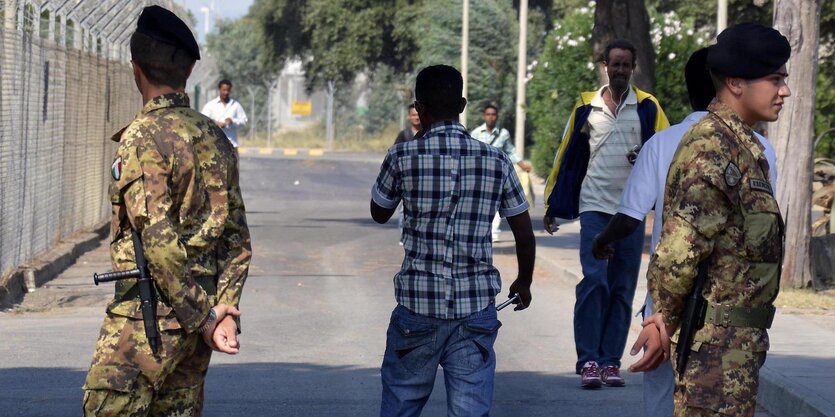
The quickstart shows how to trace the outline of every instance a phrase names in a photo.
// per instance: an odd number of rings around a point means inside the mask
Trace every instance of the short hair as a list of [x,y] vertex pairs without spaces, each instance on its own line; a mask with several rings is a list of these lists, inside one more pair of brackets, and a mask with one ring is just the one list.
[[605,48],[604,53],[602,58],[602,62],[608,63],[610,53],[612,49],[620,49],[629,50],[632,55],[632,65],[635,66],[637,58],[635,46],[627,40],[623,39],[615,39],[608,44]]
[[223,85],[227,85],[231,88],[233,86],[231,81],[227,79],[222,79],[218,84],[218,89]]
[[491,103],[487,103],[483,108],[482,112],[486,112],[487,110],[492,108],[493,109],[498,113],[499,110],[497,106]]
[[192,66],[195,60],[187,51],[170,44],[158,41],[142,33],[134,32],[130,40],[131,59],[138,65],[149,82],[155,85],[164,85],[175,89],[185,87]]
[[410,103],[407,109],[407,111],[408,111],[412,109],[416,109],[416,107],[413,101],[412,103]]
[[706,66],[707,48],[704,48],[693,53],[688,60],[684,70],[686,85],[691,106],[694,111],[704,111],[716,95],[716,89],[709,71]]
[[712,69],[709,69],[710,76],[715,90],[715,95],[719,96],[718,95],[721,91],[725,89],[725,82],[728,77],[727,76],[716,71]]
[[449,65],[433,65],[425,68],[419,72],[416,79],[415,92],[416,101],[422,104],[428,114],[437,117],[446,117],[455,116],[460,113],[463,85],[462,77],[459,71]]

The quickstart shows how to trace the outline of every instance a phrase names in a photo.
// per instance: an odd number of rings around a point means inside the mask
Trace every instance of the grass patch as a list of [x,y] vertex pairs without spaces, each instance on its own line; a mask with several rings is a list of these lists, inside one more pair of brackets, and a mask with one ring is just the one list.
[[[337,125],[333,146],[333,150],[348,151],[385,151],[392,145],[400,129],[397,123],[390,123],[380,133],[373,135],[366,134],[361,127],[347,127],[341,130]],[[295,148],[322,149],[326,148],[325,129],[321,123],[316,123],[308,127],[300,130],[274,132],[271,144],[272,148]],[[239,140],[242,147],[268,147],[267,132],[258,132],[253,138],[244,137]]]
[[835,313],[835,289],[831,289],[822,291],[816,291],[809,289],[804,289],[782,288],[775,302],[775,306],[785,312],[808,312]]

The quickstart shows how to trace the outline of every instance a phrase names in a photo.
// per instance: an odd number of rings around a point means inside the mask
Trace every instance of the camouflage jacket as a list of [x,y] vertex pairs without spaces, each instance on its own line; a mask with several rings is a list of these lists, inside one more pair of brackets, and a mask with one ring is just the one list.
[[[700,261],[708,258],[708,277],[703,294],[708,303],[734,307],[769,308],[777,296],[782,252],[783,225],[768,174],[768,167],[762,147],[751,130],[731,108],[716,101],[709,108],[710,113],[688,130],[678,148],[667,177],[661,238],[649,267],[648,275],[651,294],[667,325],[678,328],[687,298],[692,289]],[[734,349],[750,351],[764,351],[768,349],[768,337],[766,329],[705,324],[695,335],[694,342],[728,346]]]
[[[114,271],[136,268],[130,230],[139,231],[150,271],[159,294],[158,313],[161,329],[181,328],[192,333],[202,324],[212,306],[221,303],[237,306],[248,270],[251,253],[250,239],[238,178],[238,161],[235,151],[220,129],[208,118],[189,108],[189,98],[180,92],[154,98],[147,103],[131,124],[111,138],[120,143],[111,169],[112,179],[110,193],[113,213],[111,227],[111,255]],[[118,296],[108,308],[109,313],[140,318],[139,300]],[[137,280],[131,279],[117,282],[117,294],[129,294]]]

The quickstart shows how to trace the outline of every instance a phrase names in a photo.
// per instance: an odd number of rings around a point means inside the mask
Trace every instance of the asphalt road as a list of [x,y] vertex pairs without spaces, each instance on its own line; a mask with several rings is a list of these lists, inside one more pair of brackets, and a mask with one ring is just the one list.
[[[253,239],[254,259],[242,299],[242,351],[238,356],[215,355],[207,378],[205,416],[372,416],[378,413],[381,386],[379,374],[389,314],[395,305],[392,278],[403,259],[395,220],[379,226],[369,216],[369,191],[382,159],[380,155],[339,155],[316,158],[243,157],[241,178]],[[91,272],[108,268],[106,246],[85,255],[59,278],[31,294],[15,311],[0,313],[0,416],[80,416],[83,381],[112,286],[93,287]],[[627,387],[586,391],[579,389],[579,377],[573,374],[575,356],[572,338],[573,287],[541,266],[536,271],[532,306],[524,312],[501,311],[502,328],[496,346],[498,362],[493,416],[639,416],[643,414],[641,376],[626,373]],[[516,276],[515,252],[511,243],[498,243],[495,259],[507,286]],[[424,412],[425,416],[445,416],[444,376],[439,372],[434,392]]]

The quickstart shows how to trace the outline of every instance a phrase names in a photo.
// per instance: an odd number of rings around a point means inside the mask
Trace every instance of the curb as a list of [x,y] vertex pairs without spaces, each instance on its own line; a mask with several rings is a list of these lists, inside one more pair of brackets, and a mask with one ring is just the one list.
[[[835,417],[835,413],[831,412],[831,406],[825,400],[814,395],[810,395],[804,388],[788,378],[764,365],[760,370],[757,404],[775,416],[808,417]],[[576,273],[562,266],[558,262],[537,254],[536,261],[539,265],[546,264],[561,281],[574,285],[580,280]]]
[[[764,365],[760,370],[760,376],[757,403],[771,413],[778,416],[807,417],[835,417],[835,413],[831,412],[831,406],[826,404],[824,400],[814,395],[809,395],[805,389],[777,372]],[[830,412],[825,411],[828,407]]]
[[109,223],[104,223],[90,231],[79,232],[66,240],[62,241],[45,253],[26,264],[20,266],[10,274],[0,280],[0,309],[7,309],[19,301],[25,293],[33,291],[56,277],[75,262],[77,258],[84,253],[97,247],[99,243],[108,233]]
[[237,152],[241,155],[248,155],[252,154],[263,155],[269,155],[278,154],[286,156],[298,156],[302,155],[313,156],[322,156],[326,153],[324,149],[316,148],[312,149],[296,148],[275,148],[253,147],[239,147]]

